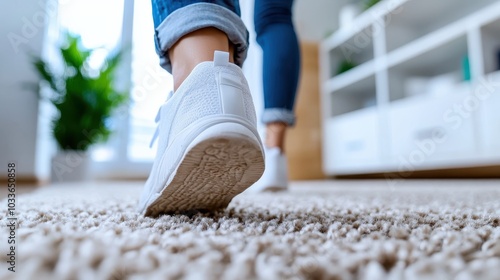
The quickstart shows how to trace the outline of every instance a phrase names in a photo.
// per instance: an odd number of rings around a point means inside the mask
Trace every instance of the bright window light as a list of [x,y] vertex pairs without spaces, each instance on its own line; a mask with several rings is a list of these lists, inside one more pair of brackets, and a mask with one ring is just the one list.
[[[83,46],[87,48],[97,49],[90,58],[89,65],[95,68],[99,67],[103,62],[106,56],[118,46],[121,38],[122,31],[124,4],[124,0],[74,0],[72,1],[59,1],[59,6],[58,19],[61,30],[66,30],[72,33],[80,35],[82,39]],[[92,148],[92,158],[97,161],[109,161],[116,157],[116,150],[109,142],[106,144],[98,144]],[[117,126],[114,122],[110,122],[113,127]]]
[[154,121],[157,112],[160,105],[164,103],[168,94],[173,88],[173,80],[171,75],[159,66],[159,59],[155,51],[154,36],[154,27],[152,17],[152,9],[150,1],[135,1],[132,52],[132,85],[131,98],[133,102],[131,107],[130,116],[128,155],[130,161],[152,161],[156,152],[156,145],[149,149],[150,141],[156,128]]
[[[156,145],[150,148],[149,144],[156,128],[154,121],[159,106],[164,103],[168,92],[173,89],[173,80],[171,75],[159,66],[159,59],[155,50],[151,1],[134,1],[134,7],[133,30],[123,31],[128,32],[132,31],[133,36],[132,43],[132,75],[131,102],[129,120],[128,126],[127,151],[127,158],[129,162],[152,162],[156,151]],[[95,67],[99,66],[110,51],[114,50],[121,40],[124,6],[124,0],[75,0],[71,1],[60,1],[59,10],[59,24],[61,28],[81,36],[84,46],[88,48],[100,48],[91,59],[90,65]],[[116,155],[120,152],[112,140],[105,144],[96,145],[92,150],[92,158],[96,161],[110,161],[117,159]],[[121,124],[112,122],[112,126],[117,130]]]
[[61,27],[73,33],[81,35],[84,46],[88,48],[103,48],[109,51],[115,48],[119,42],[121,36],[123,17],[124,0],[74,0],[72,1],[60,1],[59,6],[59,22]]

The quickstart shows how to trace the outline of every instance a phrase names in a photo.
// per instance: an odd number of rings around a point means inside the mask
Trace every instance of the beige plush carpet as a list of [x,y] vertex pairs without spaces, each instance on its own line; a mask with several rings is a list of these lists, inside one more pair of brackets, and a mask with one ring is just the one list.
[[[297,183],[290,193],[253,195],[244,194],[236,198],[225,212],[167,216],[156,219],[140,217],[134,210],[142,184],[132,183],[105,183],[81,185],[63,185],[43,188],[33,193],[19,195],[17,203],[18,215],[16,273],[7,271],[7,232],[3,226],[0,238],[0,279],[284,279],[500,279],[500,181],[410,181],[391,186],[383,181],[362,181],[356,182]],[[4,222],[6,213],[2,210],[0,216]],[[1,203],[4,210],[7,203],[4,199]]]

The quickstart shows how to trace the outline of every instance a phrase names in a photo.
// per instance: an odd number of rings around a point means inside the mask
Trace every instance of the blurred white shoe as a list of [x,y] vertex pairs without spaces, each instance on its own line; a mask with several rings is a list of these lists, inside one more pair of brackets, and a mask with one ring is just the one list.
[[158,151],[149,177],[143,190],[139,204],[139,211],[146,216],[156,216],[163,213],[170,213],[178,211],[203,210],[213,210],[226,207],[233,198],[253,184],[260,178],[264,170],[264,158],[261,140],[256,129],[256,118],[254,106],[247,82],[240,68],[229,62],[229,53],[216,51],[213,62],[204,62],[197,65],[175,93],[161,107],[157,117],[158,128],[152,141],[159,137]]
[[270,148],[264,147],[265,155],[265,168],[264,173],[259,181],[257,181],[250,189],[249,187],[249,192],[272,192],[283,191],[287,190],[288,186],[288,173],[287,160],[286,156],[282,153],[280,149],[276,147]]

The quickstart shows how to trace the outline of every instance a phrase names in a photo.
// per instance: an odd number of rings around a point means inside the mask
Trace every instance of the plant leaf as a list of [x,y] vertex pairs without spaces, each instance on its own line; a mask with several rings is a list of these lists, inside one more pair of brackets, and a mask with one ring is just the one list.
[[57,82],[57,78],[55,76],[51,71],[47,65],[48,64],[41,59],[42,58],[36,57],[32,57],[32,63],[35,68],[36,71],[40,77],[43,81],[47,82],[51,89],[57,93],[60,93]]
[[66,64],[75,68],[79,72],[84,63],[91,55],[93,50],[88,50],[81,47],[82,44],[80,36],[76,36],[69,33],[66,33],[67,46],[60,49],[62,55]]

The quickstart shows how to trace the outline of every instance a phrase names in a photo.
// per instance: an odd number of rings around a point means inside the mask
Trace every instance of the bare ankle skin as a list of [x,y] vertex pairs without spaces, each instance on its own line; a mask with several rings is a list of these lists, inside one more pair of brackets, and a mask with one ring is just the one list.
[[288,127],[286,123],[282,122],[272,122],[274,123],[270,123],[266,124],[266,136],[265,143],[266,147],[271,148],[272,148],[276,147],[280,149],[283,154],[284,152],[284,146],[287,127]]
[[210,27],[197,30],[186,35],[174,44],[169,50],[169,55],[172,65],[172,73],[174,80],[174,90],[175,92],[182,83],[195,67],[198,64],[205,61],[213,61],[214,51],[224,51],[230,53],[230,62],[234,63],[234,46],[229,40],[226,34],[218,29]]

